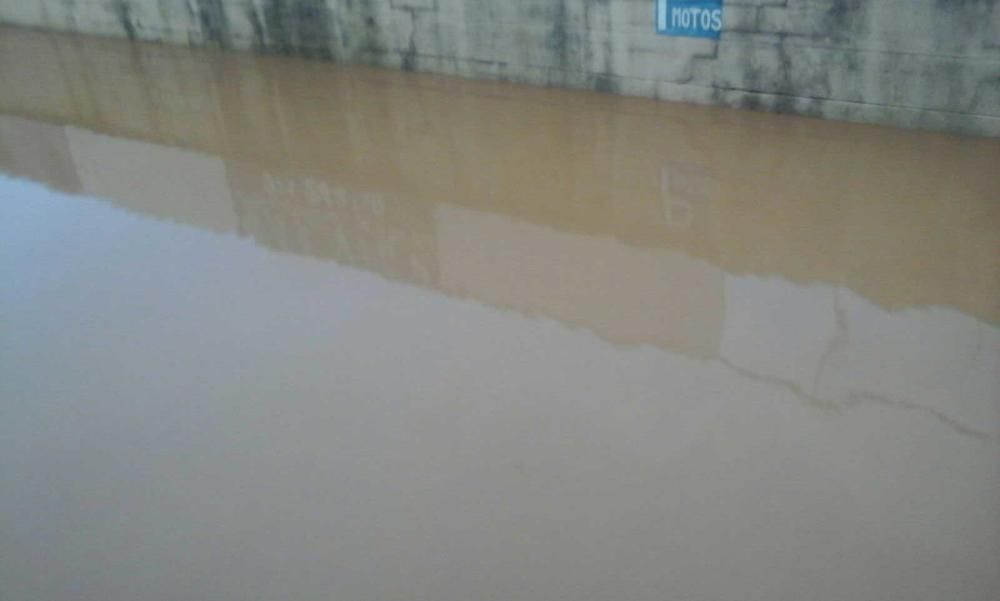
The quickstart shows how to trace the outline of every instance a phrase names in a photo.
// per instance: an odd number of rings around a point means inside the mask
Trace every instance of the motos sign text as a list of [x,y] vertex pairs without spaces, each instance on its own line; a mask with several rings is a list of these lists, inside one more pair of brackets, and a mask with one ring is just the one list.
[[697,37],[719,39],[721,35],[723,16],[723,0],[656,0],[656,32],[662,35]]

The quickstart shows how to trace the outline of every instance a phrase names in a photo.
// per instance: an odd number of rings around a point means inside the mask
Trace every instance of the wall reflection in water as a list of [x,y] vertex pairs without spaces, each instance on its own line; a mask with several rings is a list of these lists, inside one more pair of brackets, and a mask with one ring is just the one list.
[[[122,52],[115,42],[18,33],[0,37],[0,73],[17,84],[0,89],[0,168],[65,191],[102,198],[130,211],[219,232],[237,233],[273,250],[323,258],[452,295],[584,328],[613,343],[656,346],[702,359],[718,359],[745,376],[778,384],[825,408],[876,402],[919,410],[969,434],[997,436],[995,367],[1000,351],[1000,275],[995,258],[1000,250],[1000,174],[998,141],[966,139],[605,97],[360,69],[340,70],[242,55],[215,55],[183,49],[142,45]],[[978,398],[951,403],[971,390],[984,391]]]

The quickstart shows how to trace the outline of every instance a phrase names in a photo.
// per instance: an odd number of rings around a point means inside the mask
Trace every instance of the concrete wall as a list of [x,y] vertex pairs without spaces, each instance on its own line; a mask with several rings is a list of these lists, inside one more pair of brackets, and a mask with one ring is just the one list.
[[975,134],[1000,135],[1000,7],[995,0],[726,0],[723,40],[667,37],[654,34],[653,0],[0,0],[0,22],[138,39],[258,50],[466,76],[585,88],[634,95]]

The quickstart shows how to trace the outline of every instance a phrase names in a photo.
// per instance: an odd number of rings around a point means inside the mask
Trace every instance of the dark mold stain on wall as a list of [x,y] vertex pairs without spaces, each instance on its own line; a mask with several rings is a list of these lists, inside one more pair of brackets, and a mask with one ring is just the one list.
[[826,21],[823,29],[831,39],[840,42],[855,42],[865,34],[866,12],[866,5],[870,0],[832,0],[826,12]]
[[331,59],[332,55],[331,47],[333,43],[333,38],[331,24],[331,16],[324,0],[298,0],[294,5],[295,20],[300,53],[316,58]]
[[590,50],[595,44],[589,34],[595,30],[592,21],[592,11],[603,13],[606,26],[603,32],[604,40],[601,44],[603,63],[601,72],[590,75],[589,80],[589,87],[603,93],[618,93],[620,89],[619,82],[615,75],[612,62],[614,33],[612,20],[610,12],[610,0],[592,0],[585,3],[584,8],[584,26],[588,36],[584,47],[588,56],[584,60],[582,65],[585,71],[591,70]]
[[331,16],[324,0],[267,0],[264,4],[264,22],[266,33],[266,42],[264,49],[286,54],[314,58],[333,59],[332,44]]
[[263,7],[264,19],[266,26],[266,49],[286,54],[293,54],[293,41],[290,29],[291,25],[287,13],[286,2],[282,0],[268,0]]
[[409,44],[408,48],[403,52],[401,64],[402,69],[406,71],[415,71],[417,68],[417,55],[416,36],[418,13],[415,9],[411,8],[406,11],[410,14],[411,28]]
[[551,25],[545,42],[547,52],[546,65],[551,67],[549,75],[546,79],[546,84],[593,88],[598,85],[609,88],[613,85],[608,73],[591,73],[590,68],[591,53],[589,45],[591,39],[590,16],[591,4],[602,4],[596,0],[571,2],[567,0],[554,0],[554,5],[543,11],[540,20]]
[[263,51],[267,49],[267,40],[265,27],[262,21],[261,16],[252,0],[247,0],[245,7],[247,17],[252,29],[253,35],[253,48],[258,51]]
[[133,40],[137,39],[137,33],[135,24],[133,22],[131,12],[131,6],[127,0],[115,0],[112,5],[112,8],[115,13],[129,40]]
[[370,63],[379,63],[387,56],[387,45],[383,39],[383,32],[380,26],[378,7],[380,0],[346,0],[336,4],[334,19],[336,27],[335,35],[337,44],[333,45],[335,58],[346,61]]
[[60,0],[63,7],[63,13],[65,16],[65,24],[71,29],[76,29],[76,0]]
[[223,4],[223,0],[197,0],[197,15],[204,41],[222,48],[228,48],[230,44],[230,38],[228,21]]
[[364,25],[360,28],[360,37],[361,41],[357,48],[362,52],[369,54],[371,58],[376,58],[382,55],[386,52],[386,47],[382,40],[382,34],[378,24],[376,8],[374,5],[375,0],[359,0],[359,9],[358,16]]
[[558,65],[563,68],[567,66],[569,59],[567,24],[567,9],[565,0],[558,0],[552,22],[552,27],[547,40],[547,45],[556,57]]

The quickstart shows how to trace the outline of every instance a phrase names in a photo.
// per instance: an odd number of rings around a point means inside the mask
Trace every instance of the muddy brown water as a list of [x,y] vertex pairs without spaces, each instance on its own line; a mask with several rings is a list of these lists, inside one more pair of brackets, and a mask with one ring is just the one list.
[[0,29],[0,596],[4,601],[327,599],[361,600],[994,601],[1000,589],[1000,142],[301,61]]

